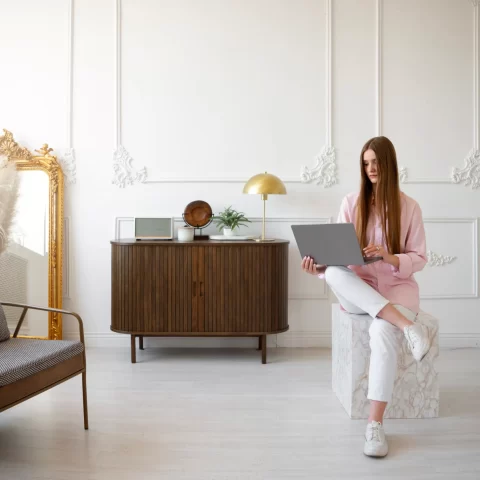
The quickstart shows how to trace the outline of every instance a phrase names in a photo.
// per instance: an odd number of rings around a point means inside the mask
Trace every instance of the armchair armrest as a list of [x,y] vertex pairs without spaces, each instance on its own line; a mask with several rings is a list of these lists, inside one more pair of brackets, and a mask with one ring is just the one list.
[[80,340],[82,344],[85,344],[84,339],[84,335],[83,322],[79,314],[65,310],[47,307],[36,306],[24,304],[8,302],[4,302],[0,301],[0,304],[4,306],[10,306],[14,307],[23,308],[23,311],[16,327],[13,337],[16,338],[23,322],[27,312],[29,309],[50,312],[55,312],[67,315],[71,315],[77,319],[79,326]]

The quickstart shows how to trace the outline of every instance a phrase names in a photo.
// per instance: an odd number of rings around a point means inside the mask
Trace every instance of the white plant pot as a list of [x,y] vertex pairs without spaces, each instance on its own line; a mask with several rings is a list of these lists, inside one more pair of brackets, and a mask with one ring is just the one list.
[[235,235],[234,231],[230,228],[223,228],[223,234],[226,236],[233,236]]
[[178,230],[178,241],[193,241],[194,239],[194,228],[192,227],[179,227]]

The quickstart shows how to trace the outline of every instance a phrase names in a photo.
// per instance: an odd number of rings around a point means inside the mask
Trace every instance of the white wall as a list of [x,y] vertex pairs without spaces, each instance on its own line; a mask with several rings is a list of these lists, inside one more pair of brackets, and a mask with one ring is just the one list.
[[[69,218],[68,297],[64,304],[82,314],[89,344],[127,343],[129,339],[110,333],[110,241],[117,233],[128,235],[134,214],[180,216],[189,201],[204,198],[216,211],[231,204],[258,220],[262,214],[260,197],[241,195],[243,184],[251,175],[267,170],[286,180],[288,195],[268,199],[268,234],[291,239],[291,223],[335,220],[342,196],[359,186],[359,151],[367,138],[381,133],[390,137],[397,148],[400,165],[405,168],[403,190],[420,202],[426,222],[428,246],[433,254],[455,257],[450,263],[428,267],[417,277],[423,294],[422,307],[440,318],[442,345],[459,346],[480,344],[477,219],[480,215],[480,190],[451,182],[452,168],[463,169],[468,152],[476,148],[476,178],[479,174],[479,13],[478,0],[166,0],[0,0],[0,55],[2,59],[0,127],[13,131],[18,141],[33,149],[47,141],[62,158],[68,159],[69,148],[75,148],[76,182],[66,190],[66,214]],[[331,296],[322,282],[299,271],[299,256],[292,241],[290,272],[290,331],[270,340],[280,346],[329,345]],[[316,156],[326,147],[334,147],[335,183],[330,186],[324,171],[319,183],[301,183],[302,167],[314,168]],[[131,156],[132,177],[145,181],[120,188],[113,169],[114,151],[124,151]],[[251,339],[170,339],[157,341],[166,345],[254,345]],[[260,232],[259,220],[250,230]]]

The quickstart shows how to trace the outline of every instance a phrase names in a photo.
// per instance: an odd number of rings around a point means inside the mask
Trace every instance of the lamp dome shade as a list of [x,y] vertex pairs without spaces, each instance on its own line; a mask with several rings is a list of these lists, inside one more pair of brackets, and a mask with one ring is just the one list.
[[277,176],[265,172],[265,173],[254,175],[256,176],[251,177],[245,185],[242,193],[251,194],[286,194],[286,188],[283,182]]

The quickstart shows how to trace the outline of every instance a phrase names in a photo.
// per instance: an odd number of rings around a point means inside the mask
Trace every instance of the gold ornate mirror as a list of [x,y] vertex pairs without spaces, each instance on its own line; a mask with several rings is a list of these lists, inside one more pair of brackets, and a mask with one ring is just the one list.
[[[63,228],[64,181],[62,169],[55,156],[49,153],[53,151],[45,143],[35,154],[20,146],[14,141],[12,133],[4,129],[4,135],[0,137],[0,156],[4,155],[9,162],[14,162],[19,172],[19,195],[15,209],[16,213],[11,227],[10,244],[0,258],[0,272],[3,279],[0,283],[0,300],[62,309]],[[21,336],[54,339],[62,339],[62,321],[61,314],[49,311],[47,324],[44,312],[35,312],[30,310],[22,325]],[[4,307],[9,326],[14,328],[22,312],[20,308]]]

